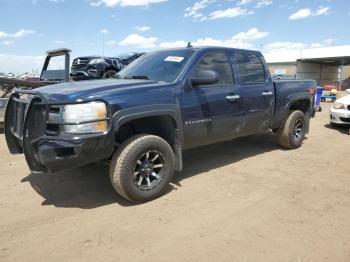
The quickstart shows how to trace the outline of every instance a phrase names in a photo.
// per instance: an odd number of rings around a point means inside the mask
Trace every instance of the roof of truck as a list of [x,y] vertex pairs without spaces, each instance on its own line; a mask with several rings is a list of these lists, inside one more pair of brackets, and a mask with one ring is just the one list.
[[191,46],[192,47],[183,47],[171,48],[163,49],[155,51],[155,52],[162,51],[167,51],[180,50],[184,50],[188,49],[196,51],[210,50],[217,49],[227,50],[236,51],[247,51],[251,52],[262,53],[258,50],[254,50],[235,48],[230,47],[214,46],[199,46],[195,47]]

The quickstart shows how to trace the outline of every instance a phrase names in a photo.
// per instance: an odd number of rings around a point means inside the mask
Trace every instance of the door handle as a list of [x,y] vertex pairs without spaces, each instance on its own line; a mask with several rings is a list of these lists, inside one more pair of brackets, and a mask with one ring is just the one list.
[[265,96],[269,96],[273,95],[273,92],[269,91],[270,92],[263,92],[262,95]]
[[230,95],[226,96],[226,99],[230,101],[234,101],[240,99],[240,96],[238,95]]

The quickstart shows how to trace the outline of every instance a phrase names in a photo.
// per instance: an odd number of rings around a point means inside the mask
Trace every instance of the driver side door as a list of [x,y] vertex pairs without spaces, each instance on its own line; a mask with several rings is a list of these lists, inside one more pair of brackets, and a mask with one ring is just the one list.
[[[242,115],[242,106],[239,97],[239,91],[234,76],[231,64],[225,52],[211,52],[204,54],[191,71],[189,79],[186,83],[183,90],[183,112],[185,147],[186,148],[209,144],[234,138],[240,131]],[[219,80],[216,84],[207,85],[193,86],[190,79],[196,76],[200,70],[214,70],[218,75]]]

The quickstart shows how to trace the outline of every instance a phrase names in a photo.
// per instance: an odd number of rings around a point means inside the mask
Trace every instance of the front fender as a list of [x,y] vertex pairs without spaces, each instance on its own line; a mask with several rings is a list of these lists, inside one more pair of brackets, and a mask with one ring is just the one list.
[[120,110],[112,115],[112,121],[113,127],[115,132],[117,132],[121,126],[130,121],[135,120],[146,117],[159,116],[169,116],[173,118],[176,124],[178,131],[180,141],[182,146],[183,138],[183,125],[182,120],[181,111],[179,107],[175,105],[161,104],[157,105],[149,105],[141,106],[130,108]]
[[127,122],[147,117],[162,116],[170,116],[175,122],[177,129],[175,133],[175,143],[174,148],[176,160],[176,170],[181,171],[182,169],[182,150],[184,138],[183,131],[183,124],[182,120],[181,111],[177,105],[160,104],[158,105],[148,105],[130,108],[120,110],[114,114],[113,113],[112,120],[113,127],[115,134],[120,128],[120,127],[127,123]]

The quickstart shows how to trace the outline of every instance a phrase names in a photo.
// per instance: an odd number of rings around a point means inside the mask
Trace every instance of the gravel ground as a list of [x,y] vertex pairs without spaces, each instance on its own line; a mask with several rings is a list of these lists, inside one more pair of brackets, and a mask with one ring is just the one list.
[[185,152],[184,171],[177,174],[166,195],[154,201],[141,205],[131,205],[115,194],[109,182],[107,167],[89,166],[56,175],[38,175],[30,174],[23,156],[14,156],[9,154],[5,144],[4,134],[0,134],[0,261],[183,261],[296,261],[350,261],[350,137],[347,129],[331,129],[328,124],[328,105],[323,104],[324,111],[312,120],[310,133],[300,149],[290,151],[279,148],[273,135],[269,134],[252,136]]

